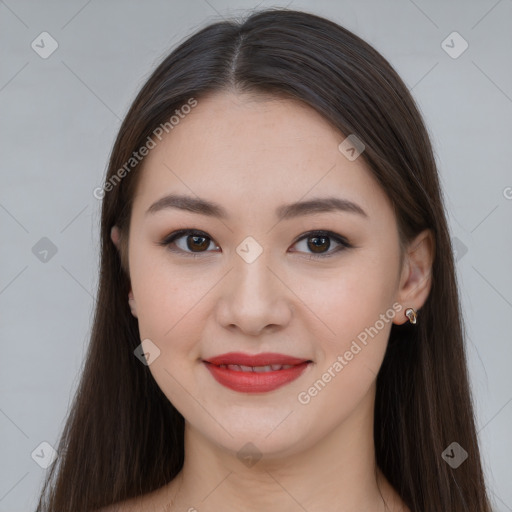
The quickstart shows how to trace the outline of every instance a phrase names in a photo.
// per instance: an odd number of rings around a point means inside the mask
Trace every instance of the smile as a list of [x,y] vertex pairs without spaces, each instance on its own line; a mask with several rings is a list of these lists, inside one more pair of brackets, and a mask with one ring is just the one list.
[[282,365],[278,364],[259,366],[251,366],[231,364],[227,365],[216,365],[206,361],[203,362],[215,380],[220,384],[232,390],[243,393],[262,393],[272,391],[294,381],[300,377],[310,365],[312,361],[305,361],[295,365]]
[[263,372],[276,371],[286,369],[293,367],[293,365],[283,365],[275,364],[277,365],[257,366],[248,366],[229,364],[231,365],[219,365],[220,368],[226,368],[230,370],[236,371],[249,372]]

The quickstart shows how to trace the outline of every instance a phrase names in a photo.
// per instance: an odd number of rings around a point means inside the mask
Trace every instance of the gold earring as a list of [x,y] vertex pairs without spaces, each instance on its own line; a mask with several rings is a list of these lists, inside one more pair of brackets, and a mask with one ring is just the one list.
[[411,324],[416,324],[417,322],[417,313],[413,308],[409,308],[405,310],[405,314],[408,318]]

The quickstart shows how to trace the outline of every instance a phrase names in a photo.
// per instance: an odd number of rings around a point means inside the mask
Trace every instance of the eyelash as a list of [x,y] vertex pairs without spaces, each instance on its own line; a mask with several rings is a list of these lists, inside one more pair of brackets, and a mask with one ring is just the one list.
[[[330,231],[320,230],[317,230],[305,233],[300,238],[295,241],[293,245],[305,239],[317,237],[320,238],[331,238],[336,242],[340,244],[337,249],[329,253],[319,254],[311,254],[305,258],[309,259],[316,260],[330,257],[346,249],[354,247],[343,237]],[[171,249],[170,246],[172,243],[186,235],[193,235],[206,238],[213,242],[213,239],[204,232],[192,229],[181,229],[170,234],[157,245],[167,247],[171,252],[183,254],[187,257],[191,257],[196,258],[202,256],[203,253],[212,251],[205,251],[197,253],[189,252],[178,249]]]

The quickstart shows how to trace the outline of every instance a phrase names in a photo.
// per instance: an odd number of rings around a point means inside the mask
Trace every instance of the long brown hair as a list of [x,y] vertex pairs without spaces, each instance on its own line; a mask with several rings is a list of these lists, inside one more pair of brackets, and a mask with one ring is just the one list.
[[[194,98],[197,102],[209,92],[228,90],[286,96],[307,103],[347,135],[354,134],[366,145],[363,158],[393,204],[403,245],[427,227],[436,238],[431,291],[415,325],[392,326],[387,351],[377,379],[374,432],[377,464],[412,512],[490,512],[480,458],[465,357],[462,322],[451,245],[434,156],[424,122],[405,84],[386,60],[366,42],[336,23],[312,14],[282,8],[255,12],[243,21],[223,21],[210,24],[184,41],[159,65],[138,94],[122,124],[112,152],[102,196],[100,281],[91,338],[81,381],[58,448],[60,456],[47,475],[37,511],[84,512],[149,492],[171,481],[182,468],[184,457],[184,419],[158,387],[150,372],[133,354],[140,341],[137,321],[128,309],[129,273],[126,245],[121,258],[110,238],[111,227],[118,224],[124,241],[128,237],[131,208],[140,165],[125,167],[132,156],[176,110]],[[442,452],[455,440],[469,455],[457,469],[443,461]]]

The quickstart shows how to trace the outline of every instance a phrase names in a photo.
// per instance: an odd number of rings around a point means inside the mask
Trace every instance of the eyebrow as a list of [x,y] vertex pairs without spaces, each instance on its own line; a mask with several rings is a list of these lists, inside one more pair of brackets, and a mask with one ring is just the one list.
[[[310,200],[282,205],[276,209],[276,217],[280,220],[286,220],[304,215],[308,215],[319,213],[338,211],[356,213],[368,219],[368,214],[357,204],[346,199],[331,196],[331,197],[314,198]],[[223,219],[228,219],[229,217],[227,210],[219,204],[203,199],[185,195],[174,194],[170,194],[161,198],[151,205],[145,215],[156,213],[169,208],[183,210],[202,215]]]

